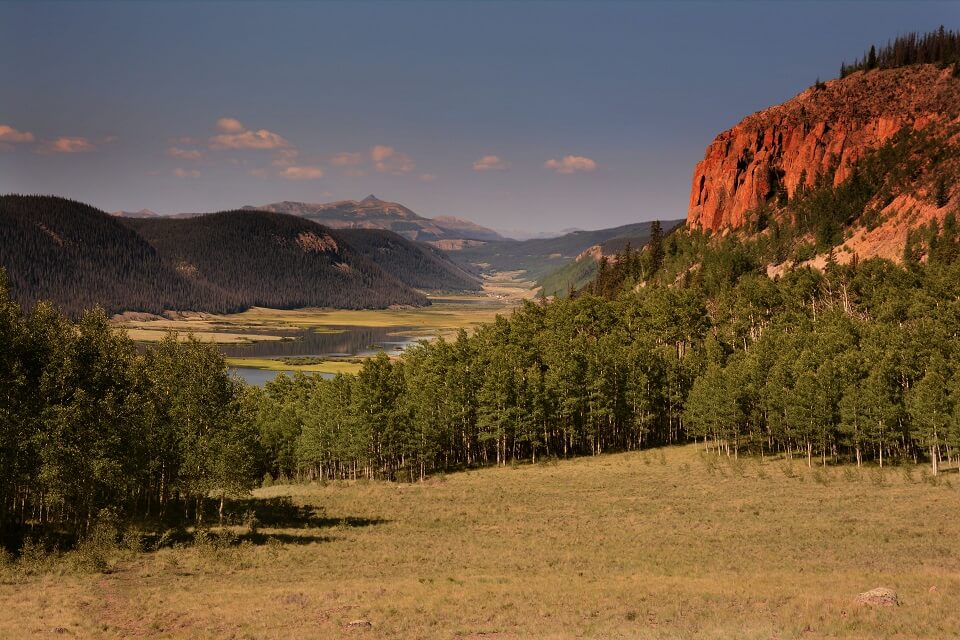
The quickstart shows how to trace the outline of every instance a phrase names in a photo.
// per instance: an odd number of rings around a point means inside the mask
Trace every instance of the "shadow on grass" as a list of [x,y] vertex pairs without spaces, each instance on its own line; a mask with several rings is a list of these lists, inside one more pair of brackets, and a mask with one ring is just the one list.
[[[346,516],[340,517],[327,515],[322,508],[295,504],[291,498],[286,496],[266,499],[248,498],[227,500],[224,506],[224,520],[220,521],[217,500],[206,500],[203,509],[203,526],[198,526],[193,518],[184,518],[180,509],[170,509],[165,518],[115,519],[100,537],[105,544],[123,544],[127,547],[147,551],[173,547],[208,546],[222,548],[248,543],[259,545],[274,543],[302,545],[335,541],[337,537],[330,534],[332,530],[373,526],[388,523],[386,519]],[[28,526],[0,530],[0,549],[6,548],[18,557],[25,545],[44,554],[57,554],[78,548],[82,537],[76,531],[56,529],[36,530]]]
[[347,527],[364,527],[388,523],[388,520],[378,518],[344,517],[329,516],[320,508],[307,505],[297,505],[288,496],[265,499],[249,498],[232,500],[226,504],[227,511],[231,514],[230,521],[237,524],[249,524],[254,517],[258,526],[285,529]]

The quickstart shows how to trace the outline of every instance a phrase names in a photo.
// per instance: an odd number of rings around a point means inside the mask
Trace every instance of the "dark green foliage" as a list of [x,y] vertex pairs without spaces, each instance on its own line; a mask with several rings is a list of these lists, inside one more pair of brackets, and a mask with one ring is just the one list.
[[0,197],[0,268],[6,269],[14,298],[24,306],[31,306],[40,300],[48,300],[72,315],[79,315],[83,310],[99,305],[111,313],[127,309],[158,313],[166,309],[201,309],[218,312],[241,310],[240,300],[225,291],[186,279],[169,266],[150,244],[115,218],[82,203],[54,197],[8,195]]
[[935,203],[938,208],[945,207],[949,202],[949,194],[946,176],[942,176],[937,180],[935,194]]
[[539,283],[541,287],[541,294],[545,296],[563,296],[581,289],[594,280],[598,269],[598,263],[590,254],[579,259],[574,260],[544,277]]
[[215,346],[191,340],[179,343],[173,336],[141,353],[123,331],[112,328],[101,310],[86,312],[73,324],[46,303],[39,303],[25,316],[0,284],[0,542],[15,547],[23,534],[81,539],[107,514],[112,518],[177,522],[186,515],[200,522],[204,498],[245,493],[262,474],[260,443],[241,385],[229,376],[223,359]]
[[[630,282],[635,284],[645,279],[652,267],[652,263],[663,262],[663,226],[658,220],[650,223],[641,223],[642,232],[635,235],[622,234],[596,245],[601,255],[614,256],[614,262],[628,266]],[[570,290],[578,291],[596,279],[599,263],[591,254],[587,253],[543,277],[538,283],[545,295],[567,295]],[[651,247],[655,245],[660,248],[649,255],[642,256],[633,247],[642,248],[649,243]],[[671,229],[678,225],[672,221],[667,223]],[[660,239],[653,243],[653,235],[657,235]]]
[[455,340],[425,343],[395,362],[383,357],[367,362],[359,376],[281,378],[258,393],[260,427],[273,453],[275,477],[418,479],[431,472],[555,456],[588,455],[702,438],[734,455],[737,451],[774,452],[820,461],[911,460],[916,456],[955,456],[960,426],[953,412],[960,398],[960,382],[943,383],[941,396],[931,392],[942,380],[960,380],[960,263],[936,264],[909,271],[879,259],[843,266],[832,263],[824,274],[804,267],[772,281],[748,264],[747,251],[733,240],[701,253],[704,275],[684,287],[647,286],[606,299],[587,294],[546,304],[527,303],[512,315]]
[[375,308],[397,304],[426,305],[426,298],[386,273],[331,230],[296,216],[259,211],[232,211],[178,219],[124,219],[125,223],[135,229],[169,262],[195,279],[236,295],[245,306],[264,306],[274,308],[325,306],[341,308]]
[[661,267],[664,259],[663,236],[663,230],[660,221],[658,220],[651,223],[650,238],[647,248],[649,254],[647,262],[647,277],[654,277]]
[[913,32],[897,37],[893,42],[879,48],[871,46],[868,53],[850,65],[841,64],[840,78],[860,70],[887,69],[919,64],[936,64],[944,66],[960,63],[960,33],[948,30],[941,26],[937,31],[921,34]]
[[409,287],[428,290],[463,291],[477,291],[482,289],[479,278],[451,260],[445,253],[428,244],[409,240],[391,231],[372,229],[339,229],[334,232],[336,236],[343,239],[358,253],[374,263],[381,269]]

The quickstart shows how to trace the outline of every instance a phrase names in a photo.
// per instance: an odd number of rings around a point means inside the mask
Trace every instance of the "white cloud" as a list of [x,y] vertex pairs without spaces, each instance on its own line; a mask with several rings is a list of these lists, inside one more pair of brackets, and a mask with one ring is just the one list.
[[217,129],[225,133],[239,133],[245,131],[246,127],[237,119],[228,117],[219,118],[216,124]]
[[370,155],[375,169],[379,172],[392,174],[396,175],[407,174],[415,170],[416,166],[414,161],[409,155],[396,151],[393,147],[382,145],[376,145],[371,150]]
[[595,170],[598,165],[593,159],[584,156],[566,155],[561,160],[551,159],[546,161],[544,166],[548,169],[552,170],[559,174],[572,174],[576,172],[590,172]]
[[267,130],[263,129],[255,131],[250,130],[234,134],[221,134],[210,138],[210,149],[275,149],[289,147],[290,143],[280,135]]
[[204,155],[202,151],[193,149],[185,149],[178,147],[172,147],[167,150],[167,155],[177,158],[191,160],[195,160],[200,158]]
[[196,178],[200,176],[200,172],[196,170],[189,170],[181,168],[175,168],[173,171],[173,175],[179,178]]
[[265,129],[253,130],[246,128],[238,119],[225,117],[217,120],[217,128],[223,133],[210,137],[209,142],[210,149],[279,149],[293,147],[290,143],[280,135]]
[[437,176],[433,174],[428,173],[424,173],[419,176],[419,180],[426,182],[432,182],[436,180]]
[[20,131],[8,125],[0,125],[0,143],[27,143],[35,141],[32,133]]
[[75,136],[65,136],[52,140],[46,141],[37,147],[37,153],[48,154],[65,153],[67,154],[74,153],[93,152],[97,147],[87,138]]
[[510,166],[508,162],[495,155],[485,155],[473,163],[473,169],[476,171],[501,171],[505,170]]
[[322,178],[324,175],[323,168],[315,166],[288,166],[278,173],[282,177],[291,180],[312,180]]

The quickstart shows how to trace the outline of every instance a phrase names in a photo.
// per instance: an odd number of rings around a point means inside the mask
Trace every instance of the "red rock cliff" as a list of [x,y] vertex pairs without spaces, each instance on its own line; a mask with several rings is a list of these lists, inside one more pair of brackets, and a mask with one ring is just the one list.
[[955,118],[960,110],[960,81],[952,76],[952,68],[940,69],[932,64],[894,69],[855,73],[845,78],[828,81],[825,88],[811,88],[785,103],[751,115],[732,128],[720,134],[708,147],[704,159],[695,167],[687,219],[688,227],[716,231],[726,227],[737,228],[747,223],[749,213],[774,195],[781,184],[792,196],[805,172],[807,185],[835,161],[839,163],[835,179],[838,184],[848,175],[850,166],[868,150],[882,144],[904,126],[922,128],[935,121]]

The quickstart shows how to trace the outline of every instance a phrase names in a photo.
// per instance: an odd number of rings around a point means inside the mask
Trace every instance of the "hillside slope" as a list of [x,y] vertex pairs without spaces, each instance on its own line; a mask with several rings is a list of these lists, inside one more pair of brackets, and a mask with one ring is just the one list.
[[346,241],[352,248],[404,284],[418,289],[456,291],[476,291],[481,289],[480,279],[453,261],[442,251],[430,245],[409,240],[393,232],[380,229],[337,229],[334,234]]
[[[537,282],[544,296],[564,295],[571,291],[580,290],[595,278],[601,258],[606,257],[610,263],[615,263],[617,254],[629,247],[634,250],[641,250],[650,239],[651,222],[639,223],[639,229],[632,225],[629,232],[614,237],[589,247],[563,266],[547,274]],[[662,229],[668,232],[678,225],[681,221],[668,221],[662,224]]]
[[7,195],[0,197],[0,267],[4,268],[15,299],[27,307],[41,300],[49,300],[71,315],[98,305],[110,312],[133,310],[155,313],[174,308],[223,312],[239,310],[242,305],[237,297],[223,290],[184,277],[164,262],[158,251],[135,232],[110,215],[82,203],[56,197]]
[[143,236],[180,273],[195,281],[208,283],[237,294],[245,305],[284,308],[323,306],[342,308],[384,307],[395,304],[426,305],[426,298],[387,273],[329,229],[295,216],[255,211],[231,211],[178,219],[129,219],[124,222]]
[[[448,252],[451,258],[463,264],[490,272],[523,270],[525,279],[538,281],[571,262],[591,247],[618,238],[631,239],[634,246],[642,246],[649,232],[650,222],[642,222],[611,228],[585,231],[579,230],[556,237],[531,239],[523,241],[509,240],[480,243],[469,243],[456,250],[452,249]],[[663,221],[664,228],[670,228],[681,221]]]
[[384,229],[400,234],[409,239],[426,242],[448,240],[498,240],[502,237],[492,230],[462,219],[453,217],[440,217],[432,219],[421,216],[402,204],[381,200],[373,195],[359,201],[349,200],[326,203],[311,203],[287,201],[246,208],[296,215],[322,224],[331,228],[353,228]]
[[[292,216],[262,212],[229,212],[186,218],[119,218],[78,202],[52,196],[0,196],[0,266],[4,269],[15,299],[26,307],[47,299],[72,316],[99,305],[109,313],[132,311],[160,314],[167,311],[237,312],[255,305],[282,308],[317,306],[355,309],[430,304],[426,297],[375,264],[341,237],[317,224]],[[432,249],[411,243],[404,247],[403,260],[385,258],[390,269],[401,269],[421,258],[421,284],[435,282],[447,285],[463,281],[464,286],[475,287],[474,281],[433,253]]]
[[[694,171],[686,225],[693,230],[762,232],[772,220],[807,234],[821,255],[831,247],[839,247],[841,260],[876,256],[899,260],[912,230],[943,219],[950,210],[957,170],[956,153],[960,112],[960,81],[953,66],[927,64],[861,71],[809,88],[791,100],[752,115],[721,134],[711,143]],[[823,196],[830,191],[843,195],[843,202],[826,198],[811,203],[813,195]]]

